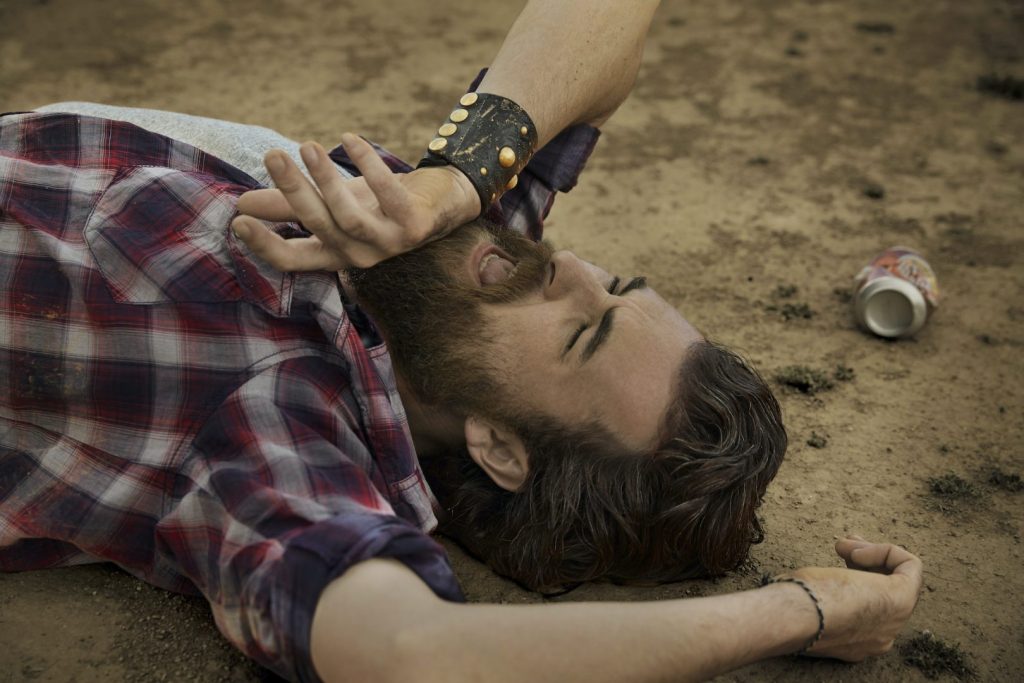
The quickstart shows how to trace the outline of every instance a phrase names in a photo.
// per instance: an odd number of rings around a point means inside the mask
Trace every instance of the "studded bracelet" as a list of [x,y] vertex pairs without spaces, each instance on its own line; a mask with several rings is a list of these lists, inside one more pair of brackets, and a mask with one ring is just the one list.
[[487,93],[468,92],[459,101],[460,106],[452,111],[447,121],[440,126],[418,168],[451,164],[467,176],[480,197],[482,214],[504,192],[516,186],[519,173],[535,151],[538,139],[536,127],[524,109],[510,99]]

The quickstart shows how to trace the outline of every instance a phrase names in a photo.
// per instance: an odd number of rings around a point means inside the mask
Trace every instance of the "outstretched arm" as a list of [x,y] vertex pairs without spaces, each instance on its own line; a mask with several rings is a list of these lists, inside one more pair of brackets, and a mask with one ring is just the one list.
[[[555,681],[698,681],[765,658],[799,651],[817,632],[818,617],[810,597],[794,583],[778,583],[755,590],[707,598],[631,603],[569,603],[511,606],[448,603],[438,599],[415,575],[396,562],[373,559],[355,567],[325,589],[313,622],[311,647],[315,666],[324,681],[407,680],[412,674],[422,680]],[[815,568],[793,572],[815,591],[824,610],[826,630],[810,653],[855,661],[887,650],[913,610],[921,583],[921,560],[895,546],[848,540],[837,543],[837,552],[856,570]]]
[[[440,237],[481,213],[480,200],[467,177],[451,166],[418,169],[408,174],[393,174],[382,164],[370,146],[349,132],[341,137],[346,150],[364,176],[350,181],[340,177],[322,146],[306,142],[300,152],[317,186],[308,182],[288,155],[276,150],[268,153],[265,163],[278,189],[250,191],[241,197],[238,204],[241,215],[231,224],[237,235],[259,256],[281,270],[338,270],[352,266],[366,267]],[[531,0],[513,25],[478,90],[509,98],[523,107],[535,123],[541,147],[563,130],[576,123],[602,124],[626,98],[636,78],[645,37],[658,2],[654,0]],[[299,220],[314,235],[308,239],[284,240],[254,219],[278,221]]]

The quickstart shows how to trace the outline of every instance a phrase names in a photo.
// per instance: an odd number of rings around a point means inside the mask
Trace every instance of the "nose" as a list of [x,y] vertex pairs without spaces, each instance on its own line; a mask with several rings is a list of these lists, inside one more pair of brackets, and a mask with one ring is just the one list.
[[552,300],[572,299],[581,305],[601,302],[608,295],[599,277],[598,269],[569,251],[563,250],[554,253],[551,259],[547,282],[544,289],[545,298]]

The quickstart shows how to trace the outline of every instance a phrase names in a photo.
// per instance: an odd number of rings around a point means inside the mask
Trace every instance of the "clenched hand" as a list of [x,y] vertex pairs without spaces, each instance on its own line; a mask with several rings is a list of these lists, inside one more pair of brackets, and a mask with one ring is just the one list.
[[817,595],[824,613],[825,629],[821,639],[808,651],[809,655],[856,661],[888,651],[913,612],[923,581],[921,560],[900,546],[874,543],[853,536],[836,543],[836,551],[845,561],[848,569],[810,567],[797,570],[787,575],[804,581]]

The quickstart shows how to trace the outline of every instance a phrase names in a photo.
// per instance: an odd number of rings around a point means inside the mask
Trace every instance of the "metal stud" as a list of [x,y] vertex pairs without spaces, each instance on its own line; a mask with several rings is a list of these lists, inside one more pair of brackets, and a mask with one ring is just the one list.
[[522,126],[520,129],[520,133],[523,137],[527,136],[529,131],[527,126]]
[[516,161],[516,156],[514,151],[512,148],[505,146],[499,152],[498,158],[500,165],[504,168],[508,168],[514,165]]
[[476,103],[478,99],[478,95],[474,92],[464,94],[459,101],[462,106],[471,106]]
[[480,169],[480,173],[483,177],[488,175],[488,169],[485,167],[481,167]]
[[428,149],[433,152],[438,152],[443,150],[447,145],[447,139],[438,137],[440,138],[434,138],[428,145]]
[[465,121],[469,114],[469,112],[465,109],[460,108],[453,111],[450,115],[450,120],[456,123],[461,123],[459,122]]
[[508,190],[512,190],[517,186],[518,182],[518,175],[513,175],[506,184],[505,187]]
[[448,122],[442,125],[438,130],[438,134],[446,137],[454,134],[457,130],[457,126],[453,123]]

